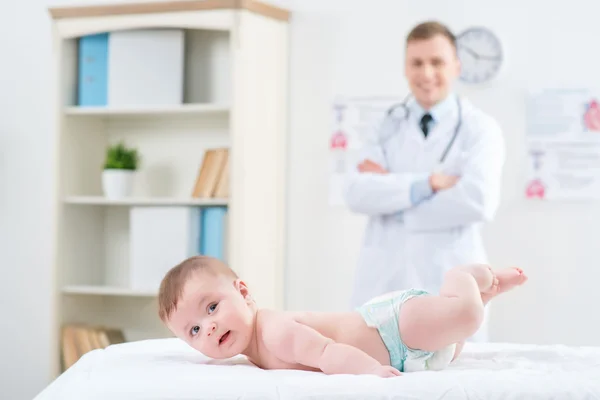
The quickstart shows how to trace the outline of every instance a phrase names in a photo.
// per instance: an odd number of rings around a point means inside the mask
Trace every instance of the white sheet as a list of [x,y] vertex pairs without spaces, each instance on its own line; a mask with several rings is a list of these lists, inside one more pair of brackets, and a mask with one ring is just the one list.
[[467,344],[461,358],[447,370],[440,372],[419,372],[386,379],[370,376],[327,375],[301,371],[263,371],[249,364],[242,358],[218,362],[206,358],[176,339],[160,339],[121,344],[89,353],[41,393],[35,400],[104,399],[170,399],[174,400],[269,399],[442,399],[520,399],[600,399],[600,348],[498,344]]

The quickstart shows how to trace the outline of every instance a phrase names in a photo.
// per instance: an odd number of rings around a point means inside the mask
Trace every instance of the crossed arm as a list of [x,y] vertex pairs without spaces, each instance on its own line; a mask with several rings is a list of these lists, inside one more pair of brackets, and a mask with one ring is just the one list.
[[378,215],[393,214],[412,207],[415,201],[413,189],[419,186],[427,188],[429,174],[405,173],[393,173],[388,170],[382,148],[378,145],[374,144],[365,147],[359,156],[361,161],[357,166],[356,170],[349,173],[345,188],[345,200],[350,209],[355,212],[370,215]]
[[[388,171],[382,149],[378,146],[372,145],[365,148],[355,172],[350,173],[347,185],[346,200],[351,210],[369,215],[383,215],[402,212],[404,220],[409,229],[420,230],[433,230],[446,229],[491,219],[496,211],[499,202],[502,170],[504,161],[504,144],[500,128],[490,124],[485,131],[474,132],[473,138],[465,150],[467,155],[463,173],[460,177],[432,173],[428,174],[396,173]],[[425,189],[420,196],[411,196],[419,186]],[[426,187],[424,181],[428,183],[429,188]]]
[[370,158],[365,158],[357,167],[356,172],[352,173],[346,188],[346,200],[351,210],[371,215],[390,214],[407,210],[430,198],[433,194],[451,187],[457,182],[458,177],[439,173],[426,174],[404,173],[392,173],[385,169],[382,165]]
[[375,359],[356,347],[336,342],[330,338],[324,336],[314,329],[287,317],[277,317],[266,326],[264,336],[265,346],[279,359],[287,363],[298,364],[318,369],[327,374],[373,374],[385,377],[398,376],[400,372],[389,366],[383,365]]
[[466,146],[466,157],[464,161],[463,170],[456,184],[446,190],[441,190],[435,195],[413,208],[404,212],[404,220],[408,229],[419,231],[449,229],[492,219],[499,205],[501,188],[502,172],[505,156],[504,142],[500,128],[495,125],[489,125],[484,132],[483,128],[474,135]]

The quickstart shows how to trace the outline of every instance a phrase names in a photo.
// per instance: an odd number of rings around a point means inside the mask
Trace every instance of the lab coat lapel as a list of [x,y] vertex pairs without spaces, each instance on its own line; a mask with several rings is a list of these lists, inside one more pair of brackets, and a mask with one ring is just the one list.
[[426,139],[417,122],[413,122],[407,130],[407,149],[404,160],[411,163],[411,170],[417,172],[430,172],[437,166],[445,148],[450,139],[454,129],[453,118],[447,118],[437,123],[429,133]]
[[396,150],[399,153],[394,158],[394,166],[393,170],[404,172],[423,172],[423,168],[422,164],[424,156],[426,156],[426,143],[423,139],[423,135],[417,123],[415,123],[412,119],[402,128],[406,131],[398,137],[402,137],[402,141],[398,143]]
[[[403,172],[429,172],[440,167],[439,161],[454,132],[457,120],[457,107],[452,105],[442,113],[438,114],[436,122],[432,127],[426,139],[419,125],[421,115],[415,108],[411,108],[410,118],[398,127],[399,134],[395,135],[387,145],[387,155],[389,165],[392,171]],[[446,165],[452,158],[451,152],[445,163]]]
[[[423,139],[424,143],[424,161],[430,169],[435,166],[440,166],[440,160],[447,147],[451,140],[455,130],[458,119],[458,112],[457,108],[453,106],[438,117],[435,124],[429,132],[428,137]],[[444,164],[451,160],[451,154],[449,154]]]

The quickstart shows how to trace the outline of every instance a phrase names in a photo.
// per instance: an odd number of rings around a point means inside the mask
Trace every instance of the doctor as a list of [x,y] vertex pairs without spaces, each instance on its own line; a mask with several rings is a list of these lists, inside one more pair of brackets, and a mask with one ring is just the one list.
[[[412,94],[408,102],[390,108],[372,142],[363,149],[354,172],[350,173],[345,195],[350,210],[369,216],[356,274],[351,306],[355,306],[386,292],[415,287],[439,293],[445,271],[455,266],[467,263],[488,262],[480,231],[483,222],[492,220],[499,205],[502,172],[505,154],[502,131],[496,121],[466,100],[451,92],[460,71],[455,38],[446,27],[436,22],[427,22],[417,26],[409,33],[406,43],[405,72]],[[485,326],[473,340],[486,341]]]

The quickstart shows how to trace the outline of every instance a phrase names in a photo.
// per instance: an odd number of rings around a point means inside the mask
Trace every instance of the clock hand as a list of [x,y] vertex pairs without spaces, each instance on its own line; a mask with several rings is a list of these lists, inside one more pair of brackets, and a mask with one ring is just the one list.
[[474,58],[479,59],[480,57],[476,52],[469,48],[463,46],[462,48],[467,52],[471,54]]
[[471,49],[463,46],[462,48],[467,52],[471,54],[475,59],[494,60],[499,60],[500,58],[501,57],[495,56],[489,56],[481,55],[477,53]]

